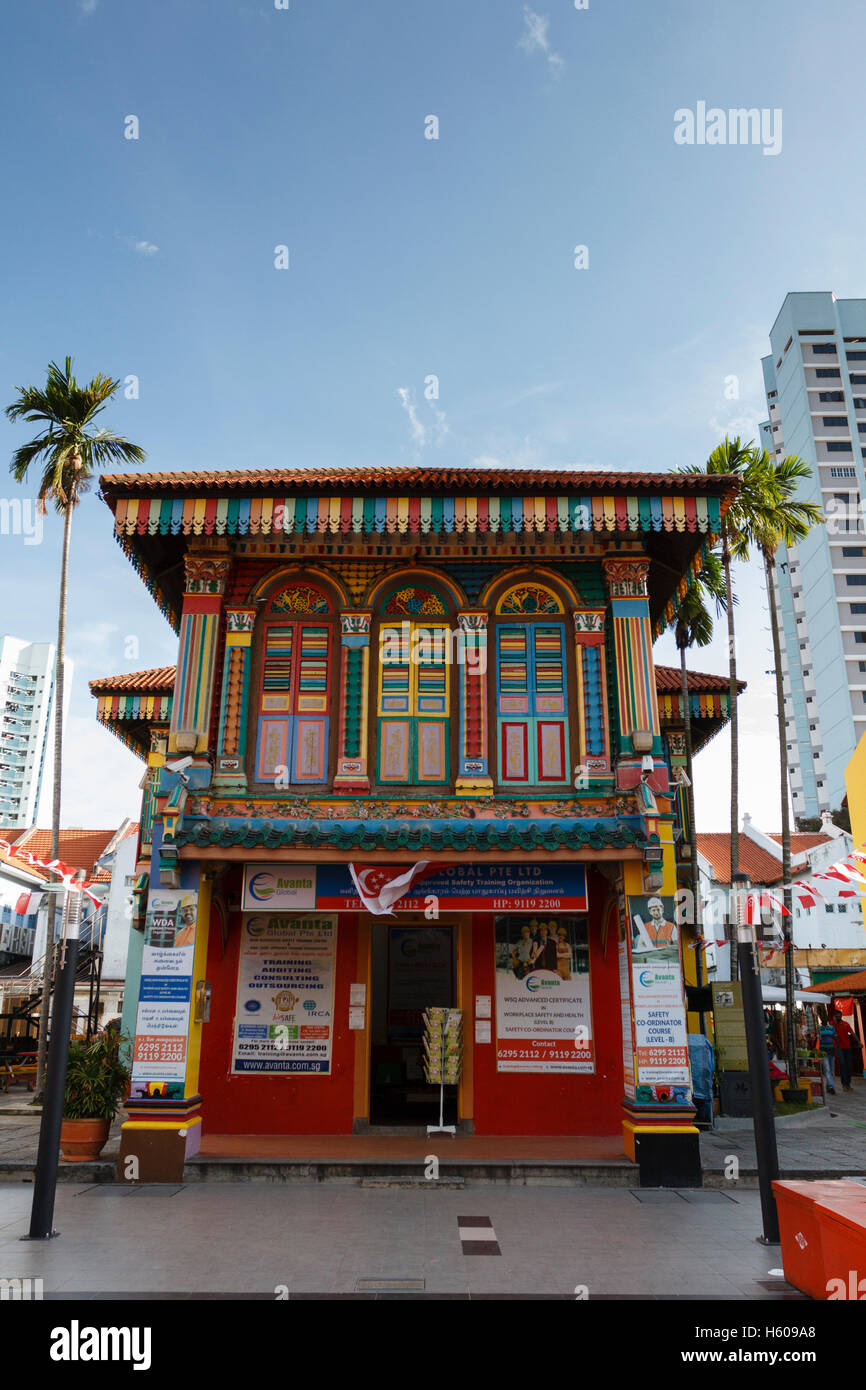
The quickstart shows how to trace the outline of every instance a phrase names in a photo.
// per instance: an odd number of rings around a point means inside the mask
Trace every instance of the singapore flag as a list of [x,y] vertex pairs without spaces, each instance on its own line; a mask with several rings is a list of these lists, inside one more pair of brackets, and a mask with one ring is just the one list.
[[405,895],[417,879],[427,871],[429,861],[420,861],[395,877],[393,868],[384,867],[358,868],[353,864],[349,864],[350,872],[362,902],[370,913],[376,915],[386,915],[393,914],[393,904]]

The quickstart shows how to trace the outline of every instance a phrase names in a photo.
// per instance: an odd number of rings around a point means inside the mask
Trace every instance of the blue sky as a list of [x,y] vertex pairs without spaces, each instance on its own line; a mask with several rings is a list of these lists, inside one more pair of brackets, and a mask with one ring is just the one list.
[[[0,405],[12,399],[14,384],[42,379],[48,360],[72,354],[79,375],[137,376],[139,399],[118,397],[105,419],[147,449],[151,469],[413,462],[462,466],[476,461],[655,470],[702,461],[726,430],[753,435],[763,412],[759,359],[786,291],[832,289],[842,297],[863,295],[862,79],[866,13],[858,0],[734,0],[714,8],[683,0],[593,0],[581,11],[569,0],[364,0],[291,0],[287,11],[268,0],[42,0],[4,12],[0,120],[4,131],[3,324],[0,346]],[[110,824],[137,810],[140,764],[94,723],[88,678],[173,661],[175,640],[111,538],[108,509],[91,496],[74,520],[69,651],[76,663],[64,805],[66,824]],[[746,777],[742,806],[771,829],[780,821],[773,778],[771,662],[757,576],[742,575],[741,658],[750,693],[743,699],[744,765],[762,768]],[[37,641],[53,638],[60,525],[52,517],[40,546],[0,537],[5,586],[20,602],[0,627]],[[676,145],[674,112],[708,106],[782,109],[782,152],[766,156],[759,146]],[[725,826],[727,738],[718,738],[699,763],[698,814],[703,829]],[[0,421],[6,457],[28,432]],[[722,639],[694,664],[724,670]],[[574,246],[588,246],[589,268],[574,269]],[[289,270],[274,269],[276,246],[289,247]],[[425,400],[424,382],[439,377],[439,400]],[[439,140],[425,139],[427,116],[439,118]],[[123,138],[129,115],[139,119],[139,139]],[[728,377],[738,378],[738,398],[725,397]]]

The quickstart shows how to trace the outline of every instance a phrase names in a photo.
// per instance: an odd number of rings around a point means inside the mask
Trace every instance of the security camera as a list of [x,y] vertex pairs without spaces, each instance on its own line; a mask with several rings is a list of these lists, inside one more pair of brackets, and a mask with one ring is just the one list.
[[193,759],[190,755],[170,762],[165,764],[167,770],[171,772],[181,773],[193,764]]
[[650,755],[644,755],[642,758],[642,773],[645,775],[649,775],[653,773],[654,769],[654,758]]
[[691,787],[691,780],[686,772],[685,768],[680,767],[675,770],[675,780],[678,785],[687,788]]

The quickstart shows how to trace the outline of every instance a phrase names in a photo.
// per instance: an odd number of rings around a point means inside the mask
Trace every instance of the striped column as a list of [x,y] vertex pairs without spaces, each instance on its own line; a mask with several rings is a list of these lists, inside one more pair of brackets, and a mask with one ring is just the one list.
[[347,610],[340,613],[341,631],[341,666],[338,757],[333,789],[358,793],[369,793],[368,756],[371,610]]
[[227,555],[194,554],[184,556],[185,587],[180,627],[180,637],[168,750],[169,754],[206,752],[207,748],[213,695],[214,675],[223,593],[231,562]]
[[493,795],[493,781],[489,773],[489,759],[487,651],[488,614],[485,610],[473,609],[457,613],[460,640],[457,648],[459,667],[460,711],[458,777],[454,788],[458,796],[484,797]]
[[246,740],[252,639],[257,608],[244,606],[226,608],[227,625],[214,786],[245,793],[247,787],[244,758]]
[[[619,718],[618,737],[619,753],[629,755],[641,751],[661,753],[660,729],[652,652],[652,637],[649,613],[647,582],[649,563],[648,559],[618,557],[604,560],[603,565],[609,593],[615,655]],[[633,735],[639,732],[652,737],[652,749],[635,750]]]
[[578,728],[580,769],[575,790],[594,790],[594,782],[611,777],[610,733],[609,727],[605,654],[605,613],[603,609],[574,611],[574,623],[579,719]]

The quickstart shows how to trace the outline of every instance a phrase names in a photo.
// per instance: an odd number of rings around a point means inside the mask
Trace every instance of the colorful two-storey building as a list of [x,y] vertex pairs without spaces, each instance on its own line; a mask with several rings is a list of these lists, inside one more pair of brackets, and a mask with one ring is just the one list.
[[[684,762],[682,701],[674,672],[660,682],[651,651],[715,539],[737,484],[723,477],[531,470],[342,469],[122,475],[101,480],[118,541],[179,636],[177,666],[92,682],[100,719],[147,760],[125,1019],[133,1043],[133,1082],[120,1165],[133,1153],[145,1176],[176,1178],[212,1136],[345,1135],[439,1122],[439,1089],[429,1083],[422,1017],[433,1006],[462,1012],[459,1082],[446,1088],[445,1119],[463,1134],[618,1137],[645,1181],[690,1181],[700,1171],[687,1048],[684,983],[697,979],[695,943],[675,904],[684,799],[675,772]],[[725,722],[724,681],[691,693],[697,742]]]

